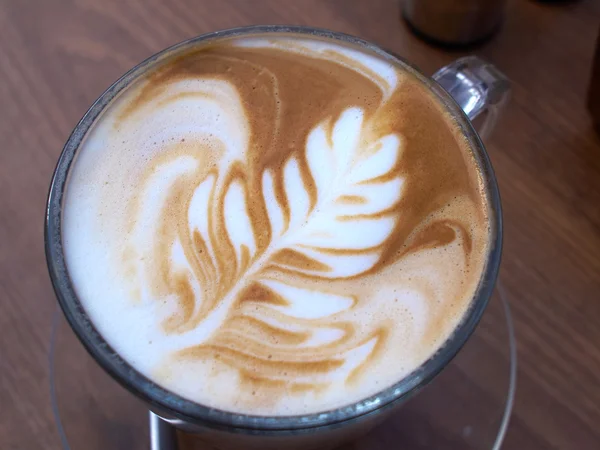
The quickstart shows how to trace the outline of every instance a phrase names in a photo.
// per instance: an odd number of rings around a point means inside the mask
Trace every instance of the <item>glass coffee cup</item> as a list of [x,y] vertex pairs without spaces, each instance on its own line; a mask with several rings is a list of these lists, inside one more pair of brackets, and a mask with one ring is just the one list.
[[[381,421],[393,410],[415,394],[443,369],[471,335],[483,313],[492,292],[499,268],[502,237],[501,209],[497,186],[487,154],[470,120],[482,120],[481,135],[489,132],[508,94],[508,81],[491,66],[476,58],[464,58],[439,71],[431,81],[407,63],[369,43],[353,37],[333,32],[302,27],[267,26],[242,28],[207,34],[172,47],[148,59],[129,72],[112,86],[96,101],[77,126],[66,144],[57,166],[50,190],[46,221],[46,252],[50,274],[60,304],[69,323],[83,344],[99,365],[131,392],[147,402],[149,409],[157,415],[153,417],[156,444],[172,426],[194,433],[217,448],[327,448],[361,435]],[[148,379],[132,367],[110,347],[94,326],[78,298],[69,277],[62,246],[61,215],[62,200],[71,165],[83,140],[100,115],[118,94],[161,61],[202,42],[259,33],[281,33],[306,34],[358,46],[390,58],[430,89],[457,123],[473,151],[491,203],[490,232],[490,245],[485,268],[474,298],[458,326],[440,350],[407,377],[376,394],[347,406],[315,414],[267,417],[233,413],[203,406],[188,400],[165,389]],[[162,449],[169,442],[162,440]]]

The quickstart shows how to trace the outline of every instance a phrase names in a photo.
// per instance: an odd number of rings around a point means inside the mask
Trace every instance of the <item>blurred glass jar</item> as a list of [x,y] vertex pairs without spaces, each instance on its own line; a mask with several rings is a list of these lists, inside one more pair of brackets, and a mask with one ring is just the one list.
[[502,22],[506,5],[506,0],[403,0],[403,15],[411,27],[420,35],[436,43],[450,45],[463,45],[472,44],[489,38],[497,31]]

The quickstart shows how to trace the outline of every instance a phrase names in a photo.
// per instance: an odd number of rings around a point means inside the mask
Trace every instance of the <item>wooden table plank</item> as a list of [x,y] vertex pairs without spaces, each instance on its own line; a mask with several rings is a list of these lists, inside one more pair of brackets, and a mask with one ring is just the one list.
[[[95,98],[115,79],[142,59],[167,46],[197,34],[233,26],[263,23],[290,23],[329,28],[365,37],[407,58],[428,73],[462,55],[473,52],[495,63],[514,81],[514,93],[510,105],[488,147],[500,182],[505,214],[506,235],[502,277],[512,302],[518,336],[519,382],[515,412],[504,448],[527,449],[594,449],[600,447],[600,233],[600,138],[593,130],[585,100],[600,16],[600,2],[590,0],[552,6],[525,0],[512,0],[503,29],[493,40],[470,52],[435,49],[415,38],[399,18],[399,2],[392,0],[238,0],[106,1],[84,0],[0,0],[0,235],[0,449],[60,448],[49,404],[47,360],[50,319],[55,305],[45,266],[42,238],[43,216],[48,183],[57,158],[72,127]],[[504,352],[491,344],[491,351]]]

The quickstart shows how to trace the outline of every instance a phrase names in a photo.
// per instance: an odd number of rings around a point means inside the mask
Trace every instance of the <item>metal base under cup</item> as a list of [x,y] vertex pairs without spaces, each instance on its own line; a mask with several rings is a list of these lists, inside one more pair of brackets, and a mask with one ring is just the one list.
[[[463,349],[432,383],[391,415],[389,419],[359,440],[356,449],[397,449],[408,450],[428,448],[435,449],[448,447],[450,440],[453,448],[488,449],[499,449],[508,425],[515,390],[516,374],[516,349],[510,314],[507,307],[507,299],[499,285],[478,328]],[[59,433],[63,438],[63,448],[67,450],[206,450],[215,448],[203,442],[202,436],[180,432],[156,418],[149,422],[146,406],[121,387],[95,363],[83,348],[61,314],[57,310],[50,350],[50,374],[52,401]],[[356,448],[351,444],[338,449],[349,450]]]

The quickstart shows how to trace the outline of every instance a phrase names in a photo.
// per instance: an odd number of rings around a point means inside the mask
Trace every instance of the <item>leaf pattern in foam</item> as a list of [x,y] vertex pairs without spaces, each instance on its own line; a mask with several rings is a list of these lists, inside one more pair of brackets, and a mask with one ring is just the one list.
[[[286,223],[282,205],[277,201],[274,191],[273,175],[267,170],[263,177],[263,192],[269,215],[275,246],[286,252],[275,253],[272,265],[302,274],[331,278],[351,277],[366,272],[378,262],[381,251],[380,247],[390,235],[397,219],[389,210],[400,199],[403,181],[399,176],[386,178],[396,165],[400,151],[400,139],[395,135],[386,135],[363,150],[360,145],[363,120],[362,109],[352,108],[344,111],[336,123],[329,138],[324,124],[320,125],[309,134],[306,145],[306,158],[316,189],[316,202],[311,208],[309,196],[296,158],[289,159],[284,168],[283,175],[287,205],[289,209],[289,219]],[[294,258],[287,257],[292,250],[299,264],[294,264]]]
[[[393,231],[397,218],[392,207],[400,200],[403,179],[391,175],[400,156],[401,140],[395,135],[387,135],[368,145],[363,145],[363,110],[351,107],[341,114],[328,135],[327,123],[319,124],[307,137],[305,152],[306,165],[302,166],[299,156],[292,156],[279,173],[267,169],[262,175],[262,195],[270,226],[271,241],[264,249],[258,249],[255,226],[248,215],[249,195],[246,184],[239,178],[224,184],[224,176],[210,175],[197,187],[189,205],[188,221],[199,257],[189,264],[201,285],[199,296],[202,304],[195,307],[197,328],[190,331],[198,338],[195,350],[218,352],[224,361],[241,369],[250,364],[258,368],[254,376],[281,379],[281,373],[272,370],[275,363],[313,363],[329,369],[320,374],[323,381],[333,376],[333,368],[348,375],[373,351],[381,334],[377,331],[357,339],[351,327],[328,320],[352,308],[357,299],[351,295],[336,292],[328,285],[330,280],[357,276],[371,269],[379,260],[383,245]],[[222,217],[226,230],[226,239],[217,232],[209,217]],[[318,288],[300,284],[298,276],[322,281]],[[276,197],[276,177],[280,177],[285,195]],[[264,338],[278,333],[283,333],[275,344]],[[295,366],[288,372],[296,377],[304,370]],[[225,255],[228,261],[219,265],[217,255]],[[311,195],[307,180],[313,184],[316,194]]]

